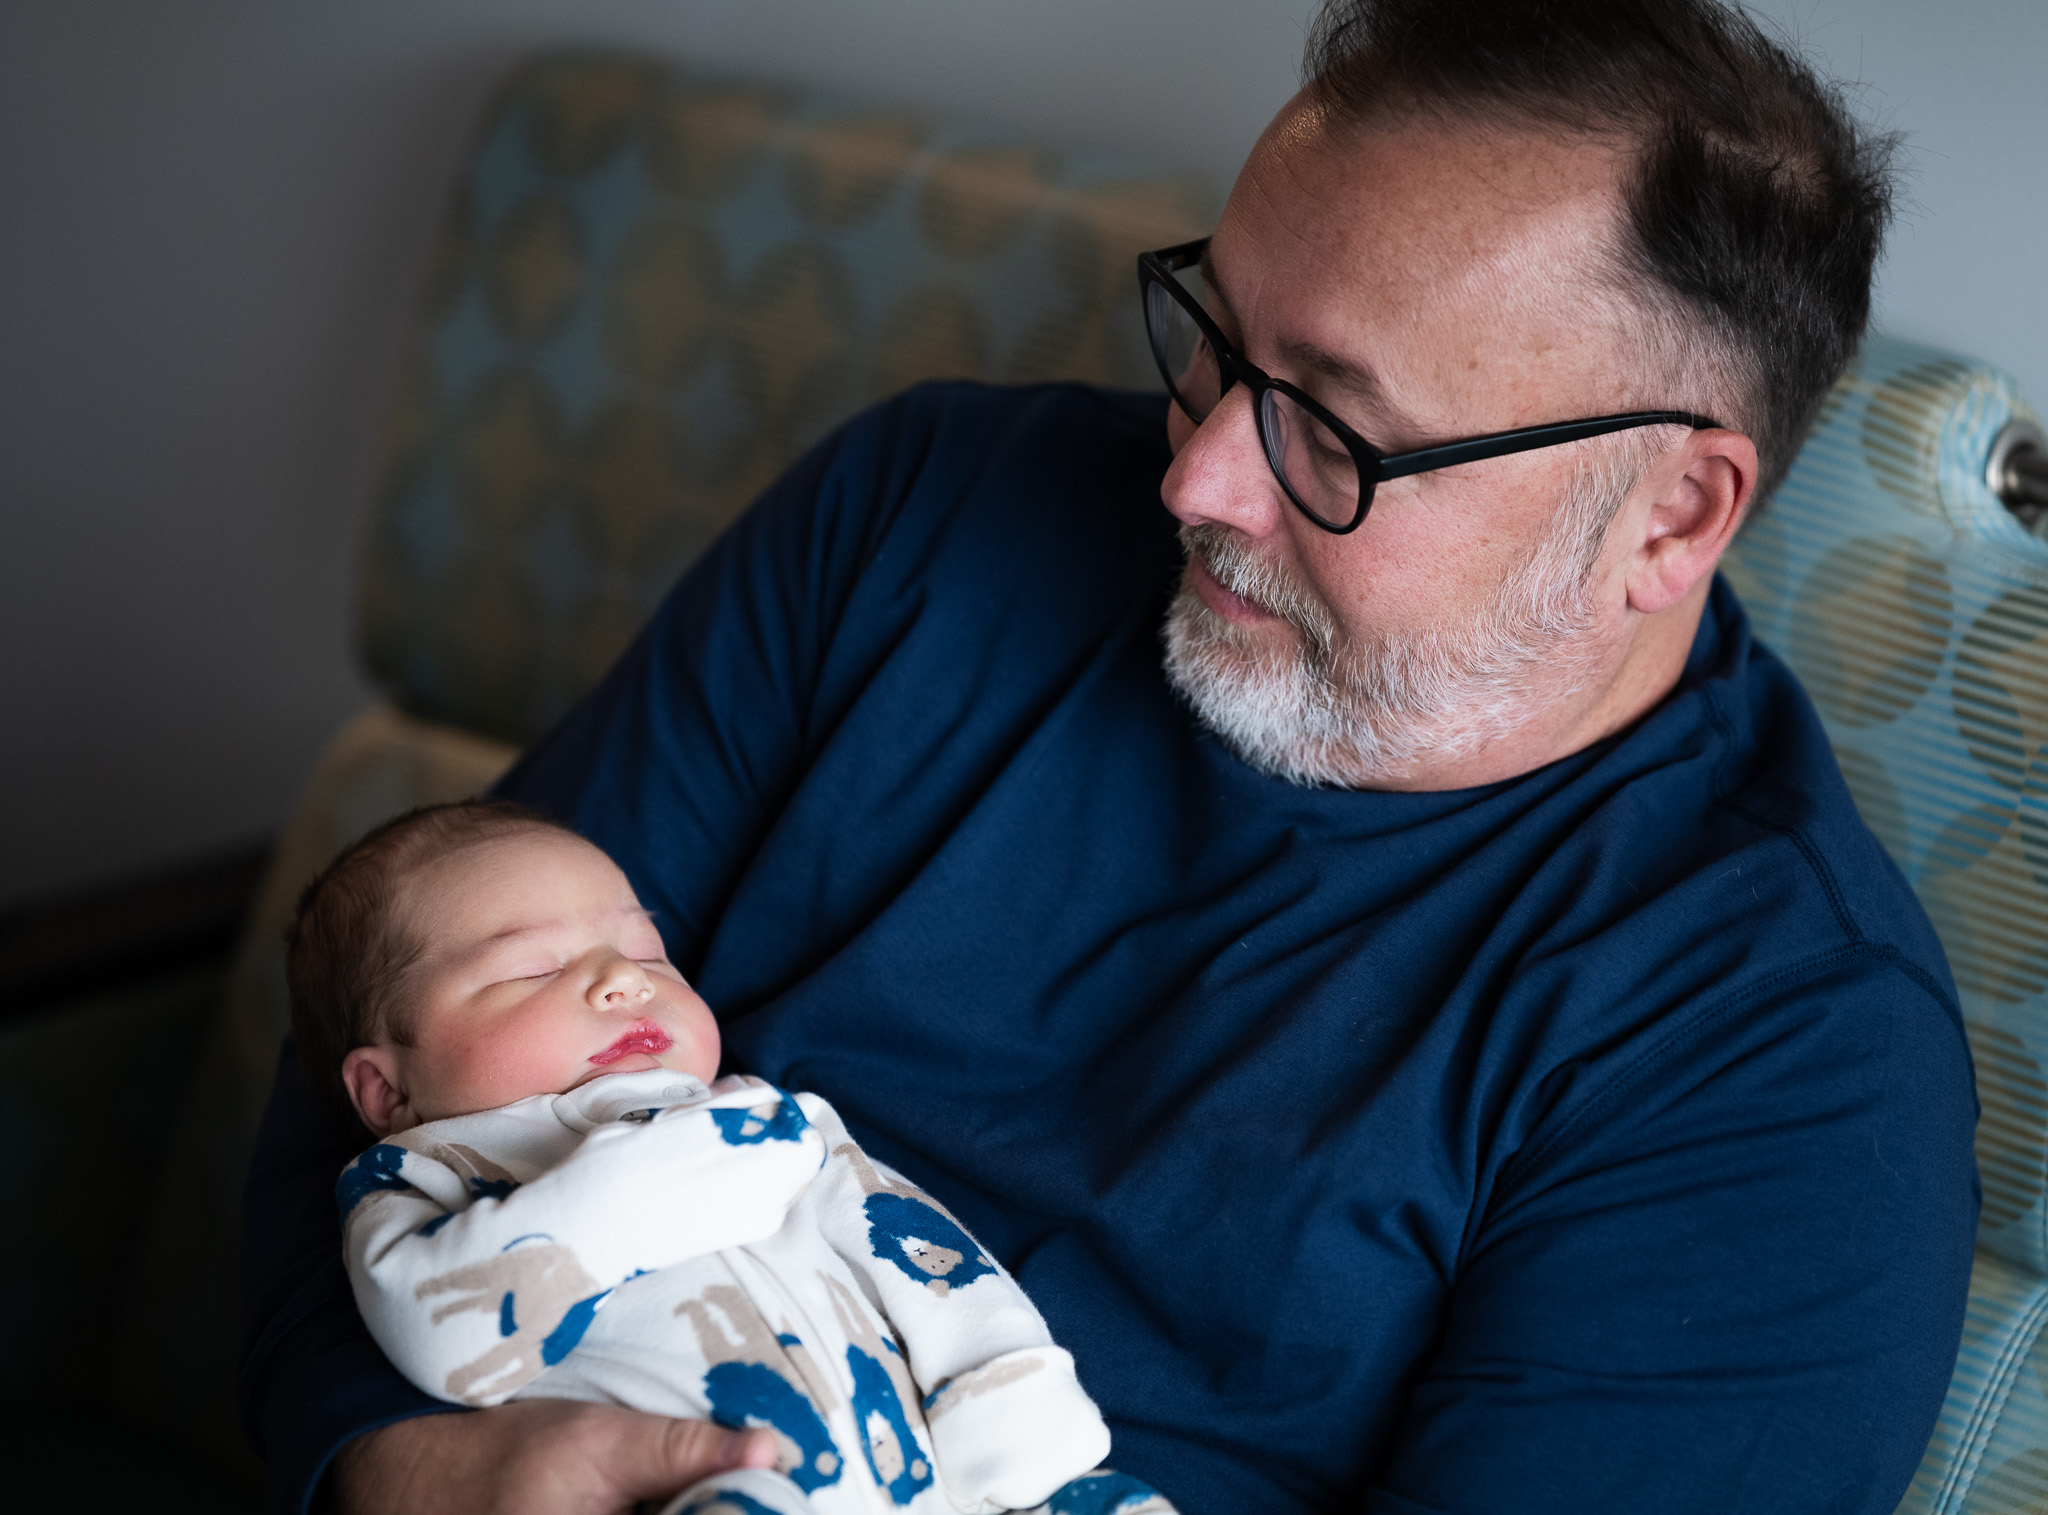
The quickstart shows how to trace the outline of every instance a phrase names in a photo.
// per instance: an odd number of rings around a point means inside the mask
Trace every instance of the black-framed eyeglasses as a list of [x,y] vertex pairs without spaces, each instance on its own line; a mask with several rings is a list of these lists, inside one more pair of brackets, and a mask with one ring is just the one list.
[[1257,433],[1270,466],[1291,502],[1315,525],[1336,535],[1353,531],[1365,520],[1378,482],[1659,423],[1717,429],[1719,422],[1679,410],[1636,412],[1548,424],[1483,435],[1401,453],[1385,454],[1296,386],[1266,374],[1226,340],[1198,300],[1174,275],[1199,262],[1209,238],[1139,255],[1138,271],[1147,337],[1172,399],[1199,426],[1235,383],[1242,381],[1251,393]]

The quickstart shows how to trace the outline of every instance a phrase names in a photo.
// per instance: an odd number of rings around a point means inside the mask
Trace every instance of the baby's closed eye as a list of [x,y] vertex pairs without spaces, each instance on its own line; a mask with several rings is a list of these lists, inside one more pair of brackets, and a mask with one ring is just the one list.
[[486,972],[486,981],[493,986],[504,984],[544,981],[561,973],[565,965],[558,958],[539,959],[529,958],[490,965]]

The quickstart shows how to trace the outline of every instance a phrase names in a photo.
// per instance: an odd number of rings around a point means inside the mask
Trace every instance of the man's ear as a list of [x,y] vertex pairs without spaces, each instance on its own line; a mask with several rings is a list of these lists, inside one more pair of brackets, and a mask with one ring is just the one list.
[[1726,429],[1704,429],[1692,432],[1680,446],[1655,461],[1637,487],[1648,491],[1647,510],[1637,516],[1642,532],[1628,570],[1628,598],[1631,609],[1653,615],[1680,602],[1712,572],[1748,509],[1759,473],[1755,444],[1744,434]]
[[366,1128],[379,1139],[421,1123],[412,1109],[402,1083],[394,1050],[384,1046],[365,1046],[352,1049],[344,1058],[341,1075],[353,1106]]

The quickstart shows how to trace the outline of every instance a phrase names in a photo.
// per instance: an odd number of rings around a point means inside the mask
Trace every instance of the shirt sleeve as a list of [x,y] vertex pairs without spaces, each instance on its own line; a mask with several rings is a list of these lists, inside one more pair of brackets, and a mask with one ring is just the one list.
[[1390,1454],[1363,1506],[1372,1515],[1483,1515],[1511,1508],[1525,1515],[1601,1510],[1891,1512],[1921,1456],[1953,1366],[1969,1273],[1976,1198],[1966,1046],[1953,1008],[1911,972],[1874,950],[1853,952],[1793,983],[1767,984],[1695,1018],[1574,1105],[1571,1119],[1539,1132],[1506,1163],[1468,1238],[1435,1350],[1414,1380]]
[[453,1167],[433,1158],[431,1143],[379,1143],[357,1158],[337,1182],[349,1268],[358,1305],[377,1342],[410,1381],[438,1397],[478,1407],[500,1403],[572,1352],[614,1288],[638,1275],[773,1234],[824,1158],[823,1142],[786,1097],[758,1088],[733,1092],[710,1102],[660,1111],[650,1120],[612,1122],[590,1132],[564,1160],[529,1183],[478,1198]]
[[1011,1277],[936,1200],[860,1150],[826,1101],[807,1093],[796,1097],[831,1149],[815,1187],[812,1208],[826,1242],[867,1285],[902,1341],[908,1369],[921,1394],[935,1460],[949,1496],[963,1510],[984,1512],[1035,1508],[1066,1483],[1097,1466],[1109,1452],[1110,1434],[1096,1406],[1079,1384],[1071,1354],[1054,1344],[1041,1314]]
[[375,1345],[357,1309],[343,1260],[333,1183],[356,1145],[334,1127],[307,1084],[290,1038],[286,1038],[270,1098],[260,1124],[244,1195],[242,1251],[245,1321],[236,1392],[243,1423],[265,1466],[265,1505],[271,1512],[305,1512],[329,1462],[347,1441],[396,1421],[457,1408],[422,1393],[399,1374]]

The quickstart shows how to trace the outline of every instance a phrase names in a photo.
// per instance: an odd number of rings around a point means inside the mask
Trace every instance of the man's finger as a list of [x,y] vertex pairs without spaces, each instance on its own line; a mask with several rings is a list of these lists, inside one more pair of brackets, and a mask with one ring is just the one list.
[[622,1493],[640,1501],[669,1496],[714,1473],[742,1467],[765,1468],[773,1465],[777,1452],[772,1434],[764,1430],[732,1431],[704,1421],[653,1416],[635,1416],[622,1422],[610,1469]]

